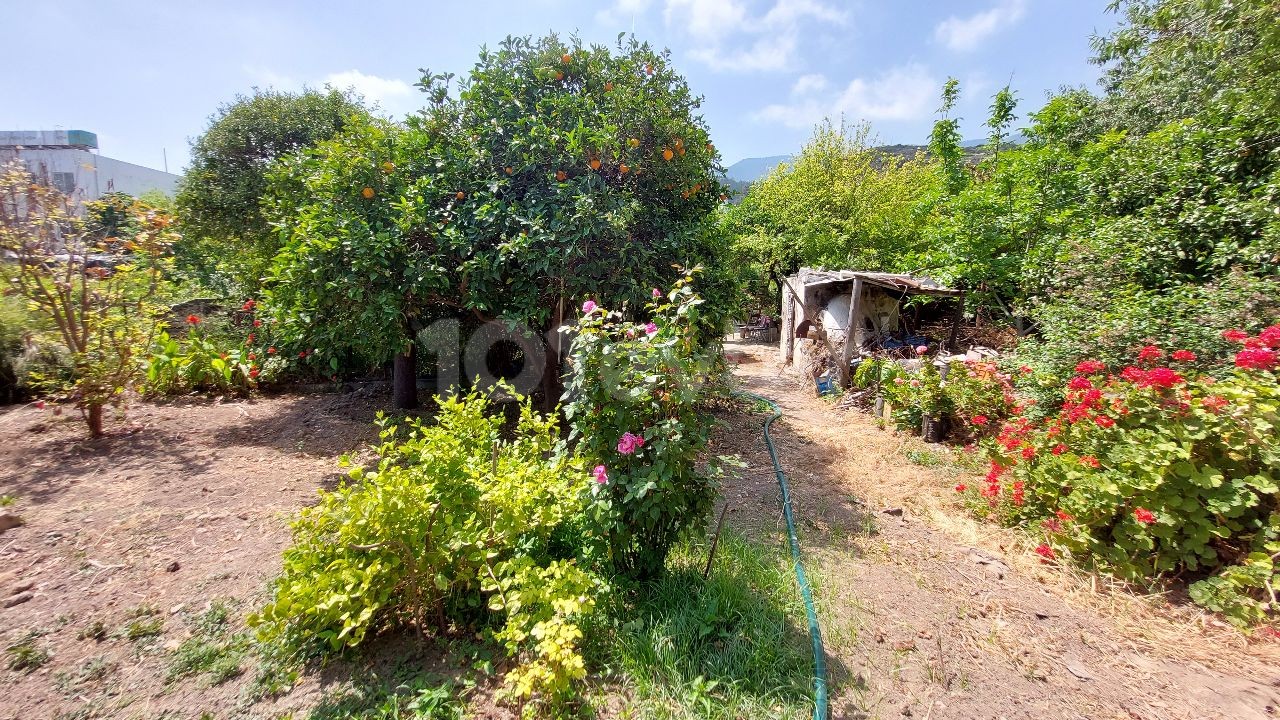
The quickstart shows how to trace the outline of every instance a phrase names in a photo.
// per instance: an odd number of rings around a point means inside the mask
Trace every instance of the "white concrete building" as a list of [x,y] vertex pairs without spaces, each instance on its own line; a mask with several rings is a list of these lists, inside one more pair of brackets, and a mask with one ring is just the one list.
[[21,160],[36,179],[79,201],[91,201],[113,192],[122,192],[135,197],[149,191],[156,190],[172,196],[177,190],[178,175],[102,156],[96,152],[98,145],[96,134],[80,130],[61,130],[57,131],[0,131],[0,163],[6,163],[15,158]]

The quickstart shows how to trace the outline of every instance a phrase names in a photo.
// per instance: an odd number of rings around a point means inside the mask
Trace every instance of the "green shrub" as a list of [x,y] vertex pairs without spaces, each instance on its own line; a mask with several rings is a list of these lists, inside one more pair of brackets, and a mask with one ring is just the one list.
[[594,469],[594,525],[606,536],[611,564],[624,574],[640,579],[661,573],[669,548],[684,532],[704,521],[715,497],[718,463],[699,469],[698,462],[707,446],[714,419],[699,405],[706,394],[701,380],[711,367],[710,352],[700,349],[695,337],[700,299],[692,290],[692,274],[680,280],[666,296],[654,288],[650,323],[628,322],[589,301],[584,304],[571,349],[572,377],[567,387],[565,413],[580,451]]
[[541,701],[558,701],[585,672],[577,651],[575,618],[590,612],[599,582],[553,551],[553,536],[583,511],[588,480],[580,460],[570,454],[561,440],[556,419],[534,413],[526,399],[519,399],[520,415],[508,437],[493,393],[475,392],[442,400],[434,426],[412,419],[402,428],[383,418],[378,466],[374,470],[352,469],[349,482],[322,496],[318,505],[303,510],[293,526],[293,545],[284,552],[284,572],[274,585],[274,599],[249,619],[262,640],[299,652],[352,648],[383,628],[408,625],[445,632],[451,623],[494,622],[500,629],[495,633],[522,662],[510,678],[515,693]]
[[1130,580],[1172,575],[1193,580],[1222,570],[1222,574],[1193,586],[1192,598],[1243,623],[1280,609],[1266,588],[1279,582],[1273,562],[1280,550],[1280,433],[1280,387],[1277,377],[1280,324],[1252,337],[1237,331],[1223,334],[1228,341],[1242,342],[1230,369],[1214,368],[1219,378],[1198,369],[1199,357],[1184,348],[1169,354],[1154,345],[1141,349],[1136,363],[1122,369],[1101,361],[1082,361],[1062,392],[1066,398],[1058,414],[1040,421],[1013,417],[989,445],[992,467],[981,487],[967,490],[976,508],[1012,523],[1043,528],[1048,540],[1038,551],[1049,558],[1061,552]]
[[147,365],[145,391],[151,395],[170,395],[193,391],[208,391],[224,393],[245,392],[256,383],[260,373],[255,352],[238,346],[231,346],[205,334],[198,327],[199,318],[193,315],[188,320],[191,327],[185,338],[173,338],[168,332],[160,331],[154,345]]

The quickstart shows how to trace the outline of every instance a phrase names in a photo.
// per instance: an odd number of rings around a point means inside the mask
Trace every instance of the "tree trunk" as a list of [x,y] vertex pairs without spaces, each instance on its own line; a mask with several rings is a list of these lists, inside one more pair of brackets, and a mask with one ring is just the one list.
[[541,410],[545,413],[549,413],[555,410],[563,392],[563,385],[561,379],[561,353],[564,337],[557,329],[564,323],[563,311],[563,297],[556,302],[552,312],[550,333],[543,335],[548,338],[548,344],[542,381],[543,402]]
[[99,404],[91,404],[86,407],[85,412],[85,417],[91,437],[101,437],[103,434],[103,406]]
[[405,351],[396,355],[393,364],[393,389],[394,407],[398,409],[414,409],[418,407],[416,367],[416,344],[410,340]]

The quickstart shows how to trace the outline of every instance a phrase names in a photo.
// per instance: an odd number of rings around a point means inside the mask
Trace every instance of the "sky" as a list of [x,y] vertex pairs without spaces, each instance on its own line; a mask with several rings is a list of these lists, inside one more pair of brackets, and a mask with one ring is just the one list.
[[1117,21],[1103,0],[647,0],[470,2],[190,1],[62,0],[22,4],[0,45],[0,130],[82,129],[97,132],[102,155],[177,173],[187,164],[190,140],[203,132],[217,107],[254,88],[353,87],[388,115],[401,116],[422,107],[418,69],[467,73],[482,45],[494,45],[507,35],[575,34],[587,42],[612,43],[620,31],[671,50],[673,65],[705,99],[702,111],[726,166],[742,158],[794,153],[824,117],[869,122],[879,143],[924,143],[934,120],[942,84],[950,75],[960,80],[962,96],[958,109],[965,138],[980,138],[992,95],[1007,82],[1018,92],[1020,117],[1042,106],[1046,92],[1065,86],[1094,86],[1099,69],[1088,62],[1090,36],[1107,33]]

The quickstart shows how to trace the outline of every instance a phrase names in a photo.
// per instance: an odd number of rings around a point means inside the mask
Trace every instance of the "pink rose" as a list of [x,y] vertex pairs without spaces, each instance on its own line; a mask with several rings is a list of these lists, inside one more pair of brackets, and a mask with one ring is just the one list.
[[662,297],[661,291],[657,288],[653,288],[652,293],[652,297],[655,299]]
[[923,355],[928,351],[928,347],[925,345],[920,345],[915,348],[916,353],[919,355]]
[[619,440],[617,446],[617,451],[623,455],[631,455],[644,444],[644,439],[628,431]]
[[592,300],[588,300],[582,304],[582,310],[583,314],[590,314],[595,311],[597,307],[596,303]]
[[648,322],[645,327],[645,331],[648,335],[652,336],[658,332],[658,328],[656,324],[652,322]]
[[608,483],[608,477],[606,471],[605,466],[601,465],[596,465],[592,473],[596,482],[602,485]]

